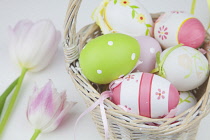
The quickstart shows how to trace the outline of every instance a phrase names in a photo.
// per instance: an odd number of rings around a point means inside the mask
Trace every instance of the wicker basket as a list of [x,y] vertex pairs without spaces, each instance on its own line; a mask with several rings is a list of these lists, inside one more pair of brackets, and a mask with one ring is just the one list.
[[[196,137],[197,130],[199,126],[201,119],[207,115],[209,111],[210,105],[209,92],[210,94],[210,84],[206,81],[195,93],[196,98],[200,101],[193,107],[187,110],[175,118],[155,119],[148,118],[126,112],[108,100],[106,99],[104,102],[109,128],[109,139],[114,140],[118,139],[131,140],[141,139],[144,140],[152,139],[157,140],[173,140],[177,139],[194,140]],[[76,20],[79,8],[82,0],[71,0],[67,11],[65,23],[65,30],[64,37],[65,35],[64,49],[66,65],[67,70],[71,77],[76,87],[79,91],[83,97],[87,105],[88,106],[92,105],[95,101],[99,99],[102,87],[87,80],[81,73],[78,61],[79,53],[82,47],[90,40],[96,37],[101,35],[100,28],[95,24],[91,24],[86,26],[76,33]],[[95,123],[100,134],[104,139],[104,132],[103,123],[101,118],[100,107],[96,107],[91,113],[92,114],[92,118]],[[151,122],[161,124],[158,126],[152,126],[145,124]],[[157,18],[161,14],[152,14],[153,19]],[[208,34],[204,44],[209,43],[209,36]],[[206,50],[208,51],[208,56],[210,56],[210,50]],[[210,60],[210,57],[207,58]]]

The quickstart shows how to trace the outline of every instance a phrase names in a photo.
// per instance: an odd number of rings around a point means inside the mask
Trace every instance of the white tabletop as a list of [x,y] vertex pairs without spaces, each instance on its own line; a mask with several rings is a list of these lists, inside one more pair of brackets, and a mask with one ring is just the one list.
[[[72,100],[79,103],[71,110],[69,115],[55,131],[47,134],[41,134],[37,140],[73,140],[74,131],[73,131],[75,122],[78,117],[86,108],[82,98],[78,93],[65,69],[64,57],[62,47],[62,43],[60,43],[58,52],[49,67],[38,73],[28,73],[24,80],[16,105],[2,137],[2,140],[29,140],[34,131],[26,119],[26,108],[29,96],[32,94],[35,83],[39,87],[43,86],[49,79],[52,79],[56,88],[60,91],[67,90],[68,100]],[[7,32],[7,28],[9,25],[14,26],[19,20],[27,18],[36,21],[40,19],[47,18],[53,21],[57,29],[63,32],[63,27],[65,15],[69,1],[67,0],[0,0],[0,93],[2,93],[6,88],[20,73],[20,69],[14,65],[8,55],[8,43],[9,41]],[[145,5],[149,12],[157,12],[171,10],[190,10],[190,6],[191,0],[142,0],[138,0]],[[91,115],[86,115],[78,124],[76,136],[77,140],[84,140],[86,139],[97,140],[101,139],[90,116]],[[79,12],[77,30],[84,26],[93,22],[90,17],[91,14],[94,8],[99,4],[100,0],[83,0],[83,2]],[[197,140],[209,140],[210,135],[209,131],[210,127],[210,115],[202,120],[197,136]],[[199,0],[199,3],[196,9],[196,15],[200,17],[206,25],[208,21],[203,20],[209,19],[209,15],[205,1],[206,0]]]

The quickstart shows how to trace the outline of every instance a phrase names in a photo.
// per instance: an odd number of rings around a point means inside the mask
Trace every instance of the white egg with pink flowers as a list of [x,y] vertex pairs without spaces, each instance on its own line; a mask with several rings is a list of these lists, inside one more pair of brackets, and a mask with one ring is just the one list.
[[160,42],[161,46],[165,49],[174,46],[178,44],[183,44],[190,47],[195,48],[197,48],[201,46],[204,41],[206,33],[205,29],[202,23],[196,18],[192,15],[186,12],[182,11],[171,11],[165,13],[159,17],[155,23],[154,30],[154,35],[156,39]]
[[[178,105],[179,99],[179,93],[175,87],[167,80],[157,75],[152,74],[148,73],[136,72],[137,73],[132,73],[124,77],[121,82],[117,86],[113,87],[111,97],[111,101],[117,105],[125,106],[127,108],[132,112],[139,115],[151,118],[161,118],[166,115],[173,109]],[[120,81],[115,81],[118,82]]]

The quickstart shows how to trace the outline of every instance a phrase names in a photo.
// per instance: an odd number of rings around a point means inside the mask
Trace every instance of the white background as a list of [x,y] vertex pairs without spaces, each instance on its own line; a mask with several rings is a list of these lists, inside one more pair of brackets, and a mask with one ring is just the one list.
[[[28,98],[32,93],[35,83],[38,87],[42,87],[49,79],[52,79],[56,88],[60,91],[67,90],[68,100],[72,100],[79,103],[70,111],[70,115],[66,118],[58,129],[51,133],[45,134],[41,134],[37,140],[73,140],[73,131],[75,122],[78,117],[86,108],[82,98],[79,95],[65,69],[64,58],[62,47],[62,43],[60,43],[58,52],[49,67],[38,73],[28,73],[24,80],[20,95],[16,103],[16,106],[2,136],[1,140],[29,140],[34,131],[27,121],[25,113],[28,100]],[[12,63],[8,55],[8,46],[9,40],[7,32],[7,28],[10,24],[13,27],[19,20],[27,18],[34,21],[45,18],[52,20],[58,30],[63,31],[64,20],[69,1],[67,0],[0,0],[0,94],[4,91],[9,84],[20,74],[20,69]],[[149,12],[157,12],[171,10],[190,10],[191,0],[139,0],[147,8]],[[86,139],[97,140],[101,139],[91,119],[90,115],[86,115],[78,124],[76,136],[77,140],[84,140]],[[92,23],[90,16],[95,7],[99,4],[101,0],[83,0],[83,2],[79,12],[77,29],[79,29],[87,24]],[[210,136],[210,115],[202,120],[198,133],[197,140],[209,140]],[[200,16],[202,21],[206,26],[208,23],[209,15],[205,1],[206,0],[198,0],[199,2],[196,9],[196,16]]]

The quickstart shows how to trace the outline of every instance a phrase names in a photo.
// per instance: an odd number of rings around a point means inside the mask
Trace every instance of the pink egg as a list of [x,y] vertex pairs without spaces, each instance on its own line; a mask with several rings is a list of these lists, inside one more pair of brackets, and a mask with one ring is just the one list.
[[122,82],[112,90],[113,95],[112,93],[111,101],[117,105],[125,106],[126,107],[132,112],[140,115],[143,116],[151,118],[160,118],[169,113],[171,109],[175,109],[178,104],[179,100],[179,93],[177,90],[170,82],[163,78],[159,76],[153,74],[147,73],[138,72],[136,73],[132,73],[124,77]]
[[136,37],[136,38],[140,45],[141,49],[140,57],[139,59],[141,62],[141,64],[135,68],[134,72],[138,71],[143,72],[148,72],[148,73],[152,71],[155,67],[156,61],[156,53],[159,52],[157,51],[162,52],[162,50],[160,44],[159,45],[158,41],[151,37],[147,36],[138,36],[140,37]]

